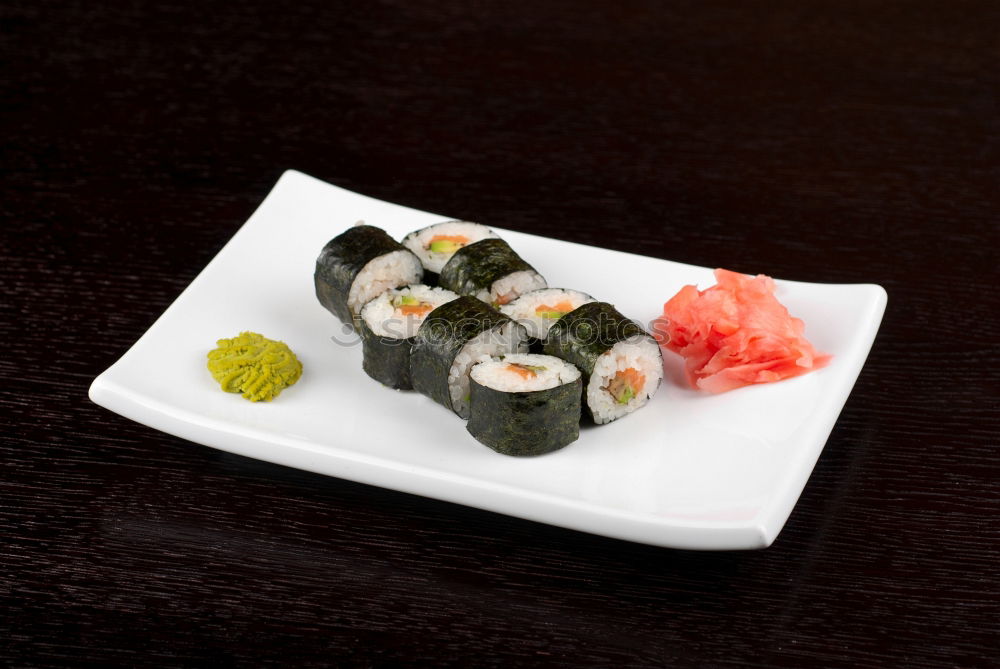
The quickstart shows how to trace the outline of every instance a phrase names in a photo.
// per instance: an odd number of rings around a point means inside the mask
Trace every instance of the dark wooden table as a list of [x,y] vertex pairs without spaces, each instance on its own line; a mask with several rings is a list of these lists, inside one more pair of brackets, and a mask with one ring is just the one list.
[[[0,386],[0,663],[13,666],[194,664],[558,666],[996,667],[1000,613],[1000,453],[998,249],[1000,245],[1000,15],[995,2],[682,2],[434,3],[187,3],[1,3],[0,34],[3,197]],[[757,552],[687,553],[611,540],[252,461],[161,434],[90,404],[87,385],[145,330],[247,218],[282,171],[290,166],[374,197],[525,231],[685,262],[810,281],[880,283],[889,292],[889,307],[876,346],[792,516],[772,548]]]

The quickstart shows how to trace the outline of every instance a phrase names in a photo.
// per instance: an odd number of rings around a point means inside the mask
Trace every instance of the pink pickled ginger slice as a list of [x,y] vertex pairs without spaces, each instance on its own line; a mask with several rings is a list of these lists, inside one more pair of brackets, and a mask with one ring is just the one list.
[[774,295],[775,285],[771,278],[763,275],[753,277],[718,268],[715,272],[717,284],[701,292],[692,285],[685,286],[663,306],[663,314],[652,329],[663,347],[685,357],[686,378],[693,387],[710,392],[719,393],[747,385],[777,381],[803,374],[826,365],[833,356],[819,354],[805,337],[803,321],[793,317]]

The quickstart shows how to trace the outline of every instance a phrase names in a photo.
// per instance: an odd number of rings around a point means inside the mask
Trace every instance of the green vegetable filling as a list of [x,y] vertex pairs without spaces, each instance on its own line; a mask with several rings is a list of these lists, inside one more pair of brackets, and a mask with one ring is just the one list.
[[612,395],[617,403],[622,404],[626,404],[635,397],[635,390],[629,385],[625,383],[622,389],[618,395]]
[[458,242],[449,240],[439,240],[437,241],[433,241],[428,245],[429,251],[443,253],[453,253],[464,245]]
[[517,374],[523,378],[526,379],[534,378],[538,372],[546,370],[544,366],[531,365],[520,363],[510,363],[506,366],[508,370]]
[[645,376],[632,367],[627,369],[617,372],[605,388],[616,402],[625,405],[637,395],[637,389],[641,389],[645,382]]
[[411,295],[402,295],[395,298],[392,303],[394,307],[406,306],[419,304],[419,300]]

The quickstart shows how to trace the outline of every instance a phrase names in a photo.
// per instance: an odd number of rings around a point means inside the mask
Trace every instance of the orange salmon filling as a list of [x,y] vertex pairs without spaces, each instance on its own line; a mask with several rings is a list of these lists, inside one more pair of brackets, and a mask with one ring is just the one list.
[[523,379],[530,379],[536,377],[536,373],[534,370],[527,366],[515,363],[511,363],[507,365],[507,370],[516,373]]
[[421,302],[421,303],[415,305],[407,304],[400,305],[398,308],[402,315],[407,316],[411,315],[422,316],[431,311],[433,307],[430,304]]
[[536,315],[546,318],[559,318],[567,313],[574,310],[573,306],[568,300],[564,300],[553,306],[543,304],[536,307],[535,310]]
[[634,398],[643,387],[645,383],[645,375],[633,368],[626,368],[628,369],[618,371],[612,379],[610,380],[606,389],[618,403],[624,404]]
[[507,304],[514,299],[518,297],[518,293],[512,291],[504,295],[499,296],[494,300],[493,304],[496,306],[506,305]]
[[436,235],[430,239],[430,243],[441,241],[446,241],[464,245],[469,242],[469,238],[462,235]]
[[529,379],[537,377],[537,371],[544,371],[546,368],[542,366],[537,366],[518,363],[509,363],[506,370],[515,373],[523,379]]
[[425,247],[432,252],[445,253],[453,253],[468,244],[470,239],[463,235],[434,235]]

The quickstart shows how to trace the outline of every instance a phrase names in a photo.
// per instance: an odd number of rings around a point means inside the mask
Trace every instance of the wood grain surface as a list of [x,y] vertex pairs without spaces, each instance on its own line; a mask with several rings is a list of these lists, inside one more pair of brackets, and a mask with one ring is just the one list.
[[[418,1],[265,3],[46,3],[0,2],[2,226],[0,353],[0,663],[10,666],[179,666],[183,665],[394,666],[996,667],[1000,633],[1000,353],[997,255],[1000,244],[1000,13],[996,2],[787,1],[446,3]],[[91,380],[137,339],[239,227],[287,167],[378,198],[527,232],[686,262],[809,281],[880,283],[890,294],[884,324],[863,372],[785,529],[771,548],[758,552],[686,553],[615,541],[244,459],[158,433],[92,405],[85,394]]]

